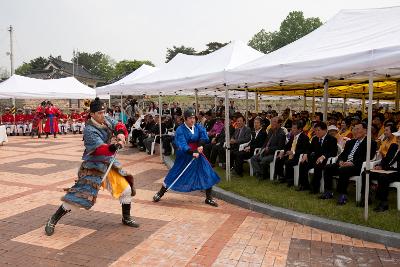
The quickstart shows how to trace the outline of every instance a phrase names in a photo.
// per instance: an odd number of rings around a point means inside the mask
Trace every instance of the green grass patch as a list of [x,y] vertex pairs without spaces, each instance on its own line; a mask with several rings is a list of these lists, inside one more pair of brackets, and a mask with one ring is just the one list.
[[239,177],[232,174],[231,182],[225,181],[225,170],[218,168],[214,168],[222,179],[218,186],[223,189],[259,202],[296,211],[315,215],[326,218],[375,228],[400,233],[400,213],[397,209],[396,200],[396,193],[391,191],[389,198],[389,211],[381,213],[374,212],[373,209],[378,202],[374,202],[369,209],[369,218],[366,222],[363,216],[364,212],[364,208],[355,207],[355,184],[350,182],[349,189],[349,200],[347,204],[339,207],[336,203],[336,198],[329,200],[320,200],[318,195],[309,194],[308,191],[298,192],[294,187],[288,188],[286,184],[279,184],[268,180],[260,181],[254,177],[249,176]]

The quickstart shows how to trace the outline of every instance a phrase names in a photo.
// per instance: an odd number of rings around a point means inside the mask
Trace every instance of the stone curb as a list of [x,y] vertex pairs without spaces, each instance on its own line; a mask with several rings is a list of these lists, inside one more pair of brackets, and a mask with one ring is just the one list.
[[[214,187],[214,196],[227,202],[241,207],[247,209],[265,214],[275,218],[293,222],[330,232],[349,236],[355,238],[377,243],[381,243],[387,246],[400,248],[400,234],[396,233],[364,226],[322,218],[314,215],[302,213],[295,211],[266,204],[261,203],[224,190],[218,187]],[[169,157],[164,157],[164,161],[168,168],[172,167],[173,163],[172,159]]]

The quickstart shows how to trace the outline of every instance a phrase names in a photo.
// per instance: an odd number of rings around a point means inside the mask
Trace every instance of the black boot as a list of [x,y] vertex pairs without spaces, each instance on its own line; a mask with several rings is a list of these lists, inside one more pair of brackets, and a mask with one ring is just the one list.
[[47,139],[49,134],[47,133],[46,132],[46,137],[45,138]]
[[46,235],[50,236],[53,235],[55,227],[55,226],[60,219],[66,214],[71,211],[69,210],[65,210],[62,205],[58,208],[58,209],[48,221],[45,226],[45,231]]
[[58,138],[55,136],[58,134],[54,133],[54,138]]
[[206,190],[206,196],[205,203],[212,206],[217,207],[218,207],[218,204],[213,200],[212,195],[212,188],[210,188]]
[[131,204],[122,204],[122,223],[125,225],[132,227],[138,228],[139,226],[139,224],[130,216]]
[[167,190],[167,189],[163,184],[161,188],[153,197],[153,201],[156,202],[160,201],[160,200]]

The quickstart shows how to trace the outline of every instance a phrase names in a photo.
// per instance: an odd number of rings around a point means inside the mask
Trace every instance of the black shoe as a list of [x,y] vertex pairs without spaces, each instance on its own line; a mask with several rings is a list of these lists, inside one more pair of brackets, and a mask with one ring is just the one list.
[[213,199],[207,198],[205,200],[205,204],[212,205],[210,206],[218,207],[218,205]]
[[131,204],[122,204],[122,215],[123,215],[122,219],[122,223],[125,225],[132,227],[138,228],[140,225],[136,222],[134,218],[130,216]]
[[159,202],[160,200],[167,190],[167,188],[163,185],[159,191],[153,196],[153,201],[155,202]]
[[375,209],[374,207],[374,211],[377,212],[384,212],[388,210],[388,204],[386,203],[381,202]]
[[[356,206],[359,207],[365,207],[365,199],[363,198],[358,202],[357,201]],[[371,205],[372,203],[372,199],[370,198],[368,198],[368,205]]]
[[55,227],[55,226],[60,219],[66,214],[70,211],[69,210],[65,210],[62,205],[61,205],[55,213],[48,221],[45,226],[45,231],[46,235],[50,236],[53,235]]
[[337,204],[340,205],[345,205],[347,202],[347,196],[345,194],[341,194],[338,199]]
[[305,191],[309,190],[309,187],[308,187],[301,185],[297,188],[296,187],[296,191]]
[[332,199],[333,197],[333,193],[328,191],[326,192],[324,192],[319,198],[324,200],[328,199]]

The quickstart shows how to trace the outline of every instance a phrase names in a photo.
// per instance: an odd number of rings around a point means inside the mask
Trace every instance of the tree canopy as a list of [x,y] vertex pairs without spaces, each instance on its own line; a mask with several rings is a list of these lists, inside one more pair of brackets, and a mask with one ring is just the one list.
[[291,11],[288,15],[281,23],[279,31],[269,32],[263,29],[259,32],[254,35],[248,44],[255,49],[264,53],[269,53],[297,40],[304,36],[313,31],[322,25],[322,23],[320,19],[316,17],[305,18],[302,11]]

